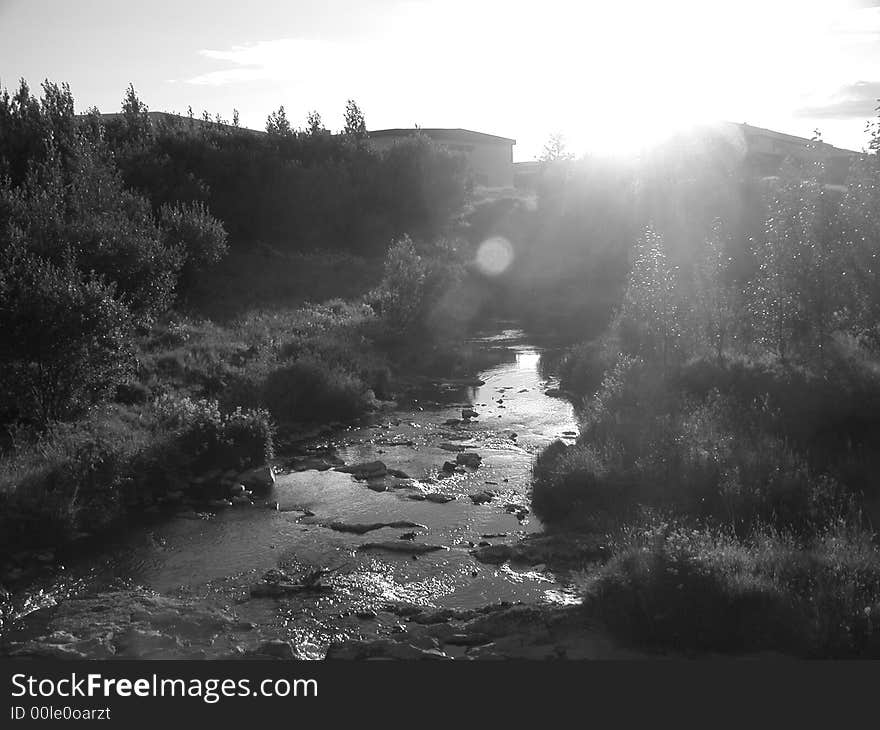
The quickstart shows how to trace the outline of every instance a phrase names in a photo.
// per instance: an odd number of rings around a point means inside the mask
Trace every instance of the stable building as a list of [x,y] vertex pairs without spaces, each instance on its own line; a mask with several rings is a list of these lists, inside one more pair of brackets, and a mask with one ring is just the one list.
[[387,149],[400,141],[417,134],[421,134],[452,151],[464,155],[475,185],[487,188],[512,188],[514,183],[512,147],[517,141],[513,139],[460,128],[452,129],[430,128],[406,128],[369,131],[369,139],[376,149]]

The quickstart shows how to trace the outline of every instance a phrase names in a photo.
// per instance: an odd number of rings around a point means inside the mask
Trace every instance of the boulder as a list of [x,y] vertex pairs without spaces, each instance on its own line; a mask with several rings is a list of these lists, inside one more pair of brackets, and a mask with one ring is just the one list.
[[447,546],[403,541],[387,541],[379,542],[366,543],[357,548],[360,550],[382,550],[394,552],[401,552],[409,554],[420,554],[444,550],[448,550]]
[[275,483],[275,476],[271,466],[267,465],[266,465],[249,470],[238,475],[237,481],[247,489],[261,490],[265,491],[271,489]]
[[479,454],[471,452],[466,453],[461,453],[457,454],[456,459],[457,464],[476,469],[482,464],[482,458]]
[[462,419],[467,420],[473,418],[477,418],[479,414],[471,408],[466,408],[461,410]]
[[456,462],[446,461],[442,466],[441,471],[447,474],[454,473],[456,468],[457,464]]
[[248,656],[263,657],[267,657],[284,660],[295,660],[297,657],[290,643],[279,639],[264,642],[254,649],[248,652]]
[[436,492],[432,492],[424,495],[424,500],[440,504],[444,504],[451,501],[455,501],[455,496]]
[[484,490],[470,495],[470,498],[475,505],[479,505],[484,504],[490,502],[494,499],[495,495],[494,493],[488,490]]
[[339,467],[335,471],[351,474],[356,479],[363,480],[373,478],[382,477],[386,475],[388,471],[386,465],[381,461],[373,461]]
[[513,556],[514,550],[508,545],[490,545],[481,547],[473,551],[473,556],[480,562],[492,564],[500,564],[505,562]]

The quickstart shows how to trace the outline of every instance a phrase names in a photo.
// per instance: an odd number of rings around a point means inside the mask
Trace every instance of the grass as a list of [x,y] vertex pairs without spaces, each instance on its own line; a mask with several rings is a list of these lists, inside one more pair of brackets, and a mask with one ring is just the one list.
[[[616,537],[611,541],[608,561],[591,575],[584,586],[584,611],[624,641],[644,647],[690,652],[745,652],[776,651],[804,657],[880,657],[880,551],[861,506],[877,503],[875,447],[880,441],[878,368],[872,359],[842,345],[826,355],[832,366],[824,372],[745,353],[717,358],[696,357],[666,370],[639,358],[615,354],[611,337],[573,349],[561,363],[563,385],[585,397],[580,409],[581,435],[576,444],[554,443],[538,456],[533,471],[533,509],[550,529]],[[645,513],[669,517],[645,519]]]
[[871,534],[840,521],[807,544],[773,531],[759,531],[746,541],[720,530],[682,526],[656,520],[637,529],[630,528],[611,559],[586,584],[584,611],[626,642],[662,649],[740,653],[774,651],[809,658],[880,658],[880,557]]

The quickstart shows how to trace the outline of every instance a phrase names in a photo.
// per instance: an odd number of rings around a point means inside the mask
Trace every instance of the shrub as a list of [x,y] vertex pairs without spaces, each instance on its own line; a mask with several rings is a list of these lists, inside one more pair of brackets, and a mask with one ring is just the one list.
[[869,534],[849,523],[839,522],[812,541],[804,544],[764,529],[741,541],[726,532],[656,521],[629,529],[614,556],[585,586],[585,612],[603,621],[612,632],[624,640],[650,646],[680,650],[742,652],[775,650],[812,658],[880,657],[880,643],[875,626],[880,615],[880,555]]
[[180,289],[189,290],[202,270],[220,261],[227,252],[227,235],[222,223],[211,215],[203,202],[164,204],[159,215],[163,241],[166,248],[181,251],[182,263]]
[[230,414],[222,414],[217,402],[205,399],[195,400],[184,396],[166,395],[157,399],[154,408],[161,426],[171,434],[169,447],[174,449],[178,459],[191,473],[211,469],[244,469],[261,465],[273,456],[274,424],[268,412],[261,409],[237,409]]
[[363,414],[374,405],[375,398],[372,392],[359,377],[339,367],[310,356],[305,356],[285,362],[268,374],[263,386],[261,396],[262,402],[269,404],[278,419],[290,423],[306,423],[350,420]]
[[142,414],[107,408],[96,411],[78,422],[53,424],[36,439],[17,444],[0,459],[0,515],[0,550],[20,550],[26,547],[57,544],[72,536],[77,530],[98,530],[122,516],[127,502],[137,497],[140,473],[132,468],[134,457],[149,448],[154,439],[150,419],[141,418]]
[[391,243],[386,254],[382,281],[379,286],[368,295],[367,300],[374,308],[384,324],[395,334],[414,331],[417,327],[430,324],[432,310],[440,304],[445,294],[459,283],[464,271],[456,247],[448,241],[441,239],[420,250],[408,235]]
[[75,416],[90,404],[103,399],[130,375],[133,363],[131,314],[114,296],[114,287],[93,276],[85,277],[69,262],[58,266],[17,246],[10,246],[1,254],[0,275],[0,373],[7,415],[46,424],[51,420]]

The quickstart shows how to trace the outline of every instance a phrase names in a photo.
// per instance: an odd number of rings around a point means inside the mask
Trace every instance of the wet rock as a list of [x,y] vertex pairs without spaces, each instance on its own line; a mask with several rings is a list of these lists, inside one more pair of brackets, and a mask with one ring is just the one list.
[[456,457],[456,462],[461,465],[476,469],[482,464],[482,458],[479,454],[471,452],[459,453]]
[[379,659],[416,660],[427,660],[450,659],[450,657],[438,649],[432,648],[426,649],[415,646],[411,643],[399,642],[387,639],[377,639],[370,641],[347,641],[333,644],[329,647],[326,658],[330,660],[356,660]]
[[297,459],[292,465],[293,470],[297,472],[313,470],[320,471],[325,471],[335,466],[342,465],[332,463],[324,458],[316,457],[306,457],[301,459]]
[[551,388],[544,391],[544,395],[551,397],[562,397],[562,391],[557,388]]
[[417,533],[413,532],[407,532],[400,535],[398,539],[403,540],[407,540],[411,541],[416,539]]
[[212,500],[208,500],[206,504],[209,507],[213,509],[221,509],[230,507],[234,504],[229,500],[223,499],[216,499]]
[[281,598],[292,594],[309,593],[328,593],[333,591],[332,586],[318,584],[312,585],[301,583],[277,583],[265,582],[251,587],[249,591],[252,598]]
[[466,408],[461,410],[462,419],[468,420],[469,419],[476,418],[480,415],[476,411],[471,408]]
[[366,551],[373,550],[381,550],[393,552],[412,554],[421,554],[449,549],[442,545],[434,545],[422,543],[399,541],[383,541],[381,542],[372,542],[363,544],[357,549]]
[[453,419],[447,419],[444,423],[443,425],[448,426],[454,426],[458,425],[462,423],[461,419],[451,418]]
[[469,495],[471,500],[475,505],[479,505],[484,504],[490,502],[494,499],[495,495],[494,493],[488,490],[484,490],[479,492]]
[[455,613],[452,609],[445,608],[422,611],[414,616],[411,619],[416,623],[425,625],[443,623],[447,622],[455,616]]
[[403,470],[395,469],[387,469],[387,474],[390,476],[398,479],[407,480],[413,478]]
[[385,482],[381,481],[368,481],[367,487],[372,491],[381,493],[387,491],[388,486]]
[[250,656],[266,657],[283,660],[291,660],[298,659],[290,642],[278,639],[266,641],[247,653]]
[[242,506],[252,506],[252,501],[248,496],[242,495],[232,497],[232,501],[233,505]]
[[477,646],[488,643],[492,640],[486,634],[472,633],[467,634],[463,633],[454,633],[442,640],[444,643],[456,646]]
[[197,658],[209,650],[218,656],[226,654],[234,633],[242,629],[240,622],[226,610],[212,607],[200,601],[162,596],[141,590],[106,591],[83,598],[70,598],[53,609],[47,627],[47,634],[15,647],[17,655],[81,659],[128,658],[163,658],[174,659]]
[[460,444],[456,444],[444,442],[439,444],[439,448],[448,451],[456,452],[460,452],[464,451],[466,447]]
[[432,492],[424,495],[424,500],[440,504],[444,504],[455,500],[455,496],[436,492]]
[[387,474],[387,466],[381,461],[374,461],[339,467],[335,471],[351,474],[355,479],[364,480],[372,478],[383,477]]
[[407,494],[407,498],[414,501],[426,501],[426,495],[421,492],[408,495]]
[[450,474],[454,473],[457,466],[456,462],[447,461],[442,465],[441,470],[443,473]]
[[355,615],[358,619],[365,620],[371,620],[377,618],[378,615],[376,611],[372,610],[357,611]]
[[272,488],[275,483],[275,475],[270,465],[264,465],[259,467],[249,470],[238,475],[237,481],[249,489],[266,491]]
[[[352,523],[332,522],[326,526],[336,531],[361,535],[371,531],[383,528],[413,528],[428,529],[425,525],[418,523],[407,521],[395,521],[391,522],[363,523]],[[409,533],[414,535],[416,533]]]
[[510,560],[513,554],[513,549],[508,545],[487,545],[479,548],[472,553],[476,560],[484,563],[495,564],[500,564]]
[[230,495],[234,497],[236,496],[243,495],[247,491],[245,486],[241,484],[235,484],[230,487],[229,491]]

